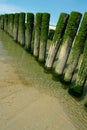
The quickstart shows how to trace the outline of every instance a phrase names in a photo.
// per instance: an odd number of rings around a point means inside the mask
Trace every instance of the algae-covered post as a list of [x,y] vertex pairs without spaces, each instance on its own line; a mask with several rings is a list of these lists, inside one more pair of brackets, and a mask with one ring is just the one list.
[[4,29],[7,33],[8,27],[8,14],[5,14],[4,17]]
[[71,52],[71,54],[68,60],[69,60],[69,64],[66,70],[65,76],[64,79],[66,82],[70,82],[74,73],[76,67],[78,63],[79,58],[82,52],[83,52],[84,46],[85,41],[87,37],[87,13],[85,13],[80,27],[78,34],[76,37],[76,39],[74,43],[74,46]]
[[49,28],[48,38],[49,40],[53,40],[53,38],[55,33],[55,29],[51,29]]
[[4,15],[1,15],[1,29],[4,30]]
[[18,41],[18,33],[19,21],[19,14],[17,12],[14,16],[14,24],[13,33],[13,37],[15,41]]
[[1,14],[0,16],[0,30],[1,28]]
[[8,14],[8,26],[7,33],[10,34],[10,14]]
[[9,28],[10,32],[10,36],[14,37],[13,36],[13,32],[14,22],[14,14],[10,14],[10,24]]
[[66,27],[69,16],[69,15],[65,13],[61,13],[58,21],[56,27],[55,33],[53,39],[53,41],[51,42],[53,42],[51,46],[50,47],[46,61],[46,64],[45,65],[47,69],[51,69],[53,65],[53,63],[57,54],[59,47],[61,43],[64,32]]
[[30,52],[33,56],[34,48],[34,41],[35,31],[33,26],[32,38],[31,44],[31,48]]
[[25,12],[24,14],[23,12],[19,14],[19,23],[18,36],[18,41],[23,47],[25,44]]
[[31,50],[31,45],[33,32],[34,22],[34,14],[32,13],[27,13],[27,17],[26,30],[26,36],[25,49],[29,51]]
[[76,83],[70,87],[69,92],[74,95],[77,96],[81,96],[83,93],[84,85],[87,78],[87,40],[86,38],[85,45],[83,53],[83,59],[79,70],[78,71],[77,78],[76,79]]
[[67,61],[69,55],[72,45],[74,39],[79,25],[81,18],[82,14],[78,12],[71,12],[67,25],[65,32],[65,34],[63,38],[63,41],[59,56],[59,58],[57,64],[55,68],[55,73],[58,75],[62,75]]
[[38,58],[39,54],[39,49],[40,43],[41,29],[42,17],[42,13],[38,13],[36,14],[35,27],[35,31],[34,44],[34,56]]
[[40,43],[39,54],[39,59],[37,59],[41,62],[45,62],[46,52],[47,42],[48,36],[49,24],[50,18],[50,14],[48,13],[43,13],[42,18],[41,31]]
[[34,56],[37,57],[39,56],[39,51],[40,41],[41,29],[42,17],[42,13],[38,13],[36,14],[35,27],[35,31],[34,44]]

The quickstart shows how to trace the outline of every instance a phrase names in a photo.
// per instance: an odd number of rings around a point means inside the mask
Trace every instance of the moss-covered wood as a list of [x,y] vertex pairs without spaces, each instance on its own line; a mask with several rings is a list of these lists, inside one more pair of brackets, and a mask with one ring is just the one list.
[[65,76],[64,79],[65,81],[70,82],[74,73],[76,67],[78,63],[80,55],[83,53],[84,45],[85,41],[87,37],[87,13],[85,13],[80,27],[78,34],[76,37],[74,44],[74,46],[72,50],[71,54],[69,58],[69,63],[68,61],[69,64],[66,70]]
[[87,100],[84,105],[87,110]]
[[42,13],[38,13],[36,14],[35,27],[35,31],[34,44],[34,56],[37,57],[39,56],[39,49],[40,43],[41,29],[42,17]]
[[31,49],[32,37],[33,33],[34,21],[34,14],[32,13],[27,13],[27,17],[26,30],[26,36],[25,49],[30,51]]
[[31,46],[30,54],[31,52],[32,56],[34,52],[34,41],[35,31],[33,27],[32,37]]
[[4,15],[1,15],[1,28],[3,31],[4,27]]
[[8,28],[7,31],[9,35],[10,33],[10,14],[8,14]]
[[8,27],[8,14],[5,14],[4,17],[4,29],[7,33]]
[[54,40],[53,39],[55,33],[55,30],[51,29],[49,29],[48,39],[50,40]]
[[55,68],[55,71],[58,75],[62,75],[67,61],[69,55],[72,45],[74,39],[79,25],[81,18],[82,14],[78,12],[71,12],[67,25],[64,36],[62,46],[60,51],[59,58],[57,64]]
[[13,36],[13,32],[14,24],[14,14],[10,14],[9,19],[10,17],[10,19],[9,23],[10,21],[9,26],[9,32],[10,36],[14,37]]
[[46,68],[51,69],[55,60],[58,50],[62,40],[63,36],[67,23],[69,16],[69,15],[65,13],[61,13],[58,21],[56,27],[55,33],[53,39],[53,43],[50,47],[46,61],[46,65],[45,63]]
[[23,47],[25,44],[25,12],[24,14],[23,12],[19,14],[19,23],[18,36],[18,41]]
[[1,14],[0,16],[0,30],[1,28]]
[[40,62],[44,62],[45,61],[46,53],[47,42],[48,36],[49,24],[50,18],[50,14],[48,13],[43,13],[42,19],[41,30],[40,44],[39,55],[39,59],[38,59]]
[[17,12],[14,16],[14,24],[13,33],[13,37],[15,41],[18,41],[18,34],[19,22],[19,14]]
[[87,38],[86,40],[83,54],[83,59],[79,70],[78,71],[77,78],[76,79],[76,83],[70,87],[69,92],[74,95],[77,96],[81,96],[83,93],[84,85],[86,81],[87,77]]

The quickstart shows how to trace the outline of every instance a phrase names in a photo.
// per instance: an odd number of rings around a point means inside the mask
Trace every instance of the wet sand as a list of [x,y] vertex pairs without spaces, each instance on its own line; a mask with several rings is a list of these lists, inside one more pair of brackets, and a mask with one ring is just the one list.
[[10,60],[8,56],[7,57],[3,55],[3,58],[1,54],[0,56],[0,98],[0,130],[76,130],[76,129],[73,123],[69,118],[65,112],[64,112],[62,107],[57,98],[53,96],[51,96],[40,91],[32,86],[32,83],[28,84],[24,83],[23,82],[22,80],[16,72],[15,64],[13,67],[10,63]]
[[[87,128],[87,113],[84,109],[84,103],[87,98],[86,94],[83,99],[79,101],[72,97],[68,94],[67,89],[62,89],[66,87],[64,86],[59,82],[55,82],[52,78],[52,74],[46,74],[41,66],[36,62],[34,58],[30,55],[21,47],[12,40],[7,34],[2,31],[0,31],[0,82],[0,130],[86,130]],[[87,93],[87,87],[84,92]]]

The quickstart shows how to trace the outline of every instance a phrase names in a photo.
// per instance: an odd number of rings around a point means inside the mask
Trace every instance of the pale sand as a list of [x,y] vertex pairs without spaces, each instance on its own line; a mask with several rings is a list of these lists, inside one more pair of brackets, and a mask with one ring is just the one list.
[[24,84],[18,75],[13,67],[9,63],[9,58],[7,59],[1,56],[0,57],[0,130],[76,130],[76,129],[73,123],[69,118],[65,112],[64,112],[62,107],[59,102],[55,97],[47,95],[47,94],[41,92],[32,86],[32,84]]

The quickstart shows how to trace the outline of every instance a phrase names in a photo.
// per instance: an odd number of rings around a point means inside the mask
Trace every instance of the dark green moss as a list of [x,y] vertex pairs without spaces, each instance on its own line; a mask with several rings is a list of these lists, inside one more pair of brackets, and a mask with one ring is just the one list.
[[44,72],[47,73],[51,73],[52,72],[52,68],[51,68],[44,66]]
[[19,23],[18,36],[18,41],[23,47],[25,44],[25,13],[23,12],[22,11],[19,15]]
[[32,13],[27,13],[27,26],[26,27],[32,32],[34,24],[34,14]]
[[[56,58],[57,53],[61,43],[62,43],[62,41],[65,30],[69,16],[68,14],[62,13],[61,13],[58,21],[56,27],[55,33],[53,39],[52,43],[53,41],[52,45],[51,45],[47,56],[46,63],[45,65],[49,68],[53,68],[52,67]],[[52,50],[52,52],[49,51]]]
[[42,17],[43,14],[41,13],[36,13],[36,15],[35,25],[35,29],[38,33],[39,30],[40,33],[41,29]]
[[4,17],[4,29],[7,33],[8,25],[8,14],[5,14]]
[[9,14],[9,15],[8,19],[9,17],[8,23],[9,21],[8,25],[9,23],[8,31],[9,29],[9,34],[12,38],[13,37],[13,33],[14,23],[14,14]]
[[27,17],[26,30],[26,38],[25,49],[30,51],[31,50],[31,46],[33,34],[34,20],[34,14],[32,13],[27,13]]
[[31,50],[30,52],[33,56],[34,48],[34,42],[35,34],[35,30],[33,26],[32,38],[31,43]]
[[83,58],[79,71],[78,69],[78,74],[75,85],[73,87],[72,85],[69,91],[73,94],[76,93],[74,94],[82,95],[83,93],[84,85],[86,81],[87,77],[87,39],[85,42],[85,45],[83,53]]
[[43,13],[42,19],[41,30],[40,44],[39,55],[39,61],[41,62],[45,62],[46,54],[47,43],[48,37],[49,23],[50,18],[50,14],[48,13]]
[[81,53],[83,52],[84,48],[84,43],[86,39],[87,35],[87,13],[85,13],[80,27],[78,34],[76,37],[76,39],[74,45],[73,51],[73,55],[76,56],[78,52]]
[[87,101],[84,105],[86,108],[87,110]]
[[3,31],[4,27],[4,15],[1,15],[1,28]]
[[41,38],[40,38],[42,42],[47,42],[48,36],[49,25],[50,15],[49,13],[43,13],[42,19],[41,32]]
[[19,26],[20,30],[24,32],[25,28],[25,13],[21,12],[23,13],[20,13],[19,18]]
[[48,38],[49,40],[53,40],[54,35],[55,31],[56,30],[50,29],[49,31]]
[[[71,37],[72,40],[72,42],[75,36],[80,22],[82,15],[81,13],[77,12],[71,12],[67,25],[64,37],[64,40],[65,42],[67,37]],[[64,43],[64,42],[63,41],[63,43]]]
[[1,14],[0,16],[0,30],[1,28]]
[[10,26],[10,14],[8,14],[8,30],[7,28],[8,35],[10,32],[10,28],[9,30]]
[[34,43],[34,56],[37,57],[39,56],[39,51],[40,41],[41,31],[42,17],[42,13],[36,13],[35,25],[34,30],[35,30]]
[[18,41],[18,33],[19,21],[19,13],[16,13],[14,16],[14,25],[13,36],[15,41]]
[[19,13],[15,13],[14,18],[14,25],[17,26],[18,26],[19,22]]
[[62,38],[63,35],[65,31],[67,23],[69,16],[69,15],[65,13],[61,13],[58,21],[56,27],[55,33],[53,39],[54,44],[58,39],[59,37],[59,39]]
[[70,95],[72,95],[76,97],[81,97],[83,94],[83,86],[77,85],[74,86],[73,84],[69,89],[69,91],[68,91]]

